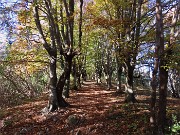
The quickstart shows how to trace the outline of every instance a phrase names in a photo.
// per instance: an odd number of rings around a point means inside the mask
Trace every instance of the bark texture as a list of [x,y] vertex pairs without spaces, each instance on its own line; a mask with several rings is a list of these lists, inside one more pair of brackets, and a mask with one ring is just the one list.
[[158,117],[158,130],[159,134],[165,134],[166,116],[166,109],[167,99],[166,101],[167,94],[167,90],[168,74],[168,70],[164,67],[167,63],[165,59],[165,57],[164,52],[165,54],[164,47],[164,38],[163,23],[162,8],[162,4],[161,0],[156,0],[156,43],[159,47],[159,81],[159,100]]
[[[74,51],[73,50],[73,45],[74,43],[73,38],[74,32],[73,34],[74,22],[74,0],[70,0],[67,2],[66,0],[60,1],[56,1],[56,5],[52,5],[51,0],[39,1],[35,0],[33,1],[34,7],[34,16],[35,22],[42,39],[42,43],[44,47],[48,53],[50,58],[50,68],[49,72],[50,76],[50,83],[49,87],[50,93],[49,103],[47,109],[48,112],[53,111],[59,108],[60,107],[65,107],[69,105],[64,99],[62,96],[62,94],[66,80],[67,80],[67,86],[69,86],[70,75],[73,57],[79,53]],[[65,60],[64,67],[63,65],[64,70],[57,82],[57,75],[56,71],[57,69],[56,65],[57,61],[57,56],[59,50],[60,55],[64,57],[64,62]],[[42,10],[46,11],[44,14],[46,17],[48,25],[48,30],[44,30],[41,23],[40,18],[40,14]],[[68,91],[65,91],[65,97],[69,97],[69,87],[67,87]],[[58,11],[57,4],[60,5],[60,11]],[[59,16],[61,20],[62,21],[60,25],[58,22],[59,20]],[[65,17],[67,18],[66,23],[63,18]],[[63,14],[63,9],[65,9],[65,14]],[[50,38],[50,41],[46,39]],[[62,58],[60,62],[62,63]],[[45,36],[49,36],[48,38]],[[60,12],[60,14],[57,13]]]

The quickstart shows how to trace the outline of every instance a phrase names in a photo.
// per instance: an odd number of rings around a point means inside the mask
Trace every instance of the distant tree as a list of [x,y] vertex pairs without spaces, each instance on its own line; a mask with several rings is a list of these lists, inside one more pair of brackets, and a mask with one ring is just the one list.
[[102,55],[102,63],[103,61],[102,65],[104,70],[106,82],[108,89],[109,90],[111,89],[112,85],[112,76],[114,69],[113,58],[114,60],[112,53],[113,55],[113,51],[112,49],[113,47],[111,43],[110,45],[110,42],[107,37],[107,35],[104,36],[106,37],[103,37],[104,44],[102,45],[103,47],[102,49],[103,51],[101,55]]
[[[85,69],[84,61],[86,56],[80,55],[76,57],[73,62],[73,70],[72,74],[74,78],[74,82],[73,86],[74,84],[73,88],[76,90],[81,87],[81,78],[83,71],[84,67]],[[82,32],[83,26],[83,5],[84,1],[82,0],[80,0],[79,3],[80,3],[79,6],[80,4],[79,9],[79,15],[80,13],[78,20],[78,48],[81,53],[83,52],[82,42],[83,30]]]
[[[127,48],[127,51],[125,59],[125,64],[126,80],[126,90],[127,96],[125,100],[129,102],[136,102],[136,101],[133,90],[133,75],[136,63],[136,58],[139,52],[138,51],[139,47],[140,49],[139,39],[140,35],[141,21],[142,0],[137,0],[139,1],[134,0],[132,6],[133,7],[129,10],[129,14],[125,14],[126,19],[128,15],[130,15],[130,23],[126,26],[124,27],[127,27],[127,35],[126,33],[127,38],[130,38],[131,42],[130,40],[129,44]],[[133,27],[130,26],[133,25]],[[137,7],[137,11],[136,9]]]
[[102,49],[102,45],[100,41],[98,41],[96,42],[97,46],[93,49],[97,50],[95,52],[95,79],[97,84],[102,83],[103,71],[103,56]]

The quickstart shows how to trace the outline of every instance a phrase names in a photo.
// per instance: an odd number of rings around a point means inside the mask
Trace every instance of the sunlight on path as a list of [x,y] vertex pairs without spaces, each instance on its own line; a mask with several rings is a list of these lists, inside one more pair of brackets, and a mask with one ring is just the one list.
[[[148,110],[148,100],[147,96],[142,93],[137,93],[139,94],[138,99],[141,103],[135,104],[136,105],[130,104],[124,104],[124,94],[116,95],[116,90],[112,89],[108,90],[102,85],[98,85],[94,82],[87,81],[83,84],[81,89],[77,91],[70,90],[70,98],[64,99],[71,105],[66,108],[61,108],[54,112],[47,114],[42,114],[41,110],[47,106],[48,99],[48,95],[44,95],[36,100],[30,101],[24,104],[15,107],[9,108],[0,115],[0,133],[3,132],[0,135],[26,134],[27,135],[46,135],[73,135],[78,134],[79,131],[83,135],[123,135],[127,133],[127,132],[134,133],[134,125],[134,121],[136,125],[136,131],[141,131],[140,135],[141,134],[145,134],[146,129],[150,128],[146,125],[149,111]],[[175,104],[175,100],[171,103],[174,105],[178,105],[178,103]]]
[[[48,132],[49,134],[62,135],[67,134],[65,135],[70,135],[73,130],[80,130],[86,134],[88,132],[93,134],[97,131],[93,129],[101,129],[105,123],[102,121],[107,120],[108,111],[112,109],[116,105],[120,105],[123,103],[123,99],[121,97],[117,97],[113,95],[116,92],[113,90],[105,90],[102,86],[98,85],[94,82],[86,81],[83,85],[81,89],[77,91],[70,91],[70,98],[64,99],[71,105],[66,108],[61,108],[57,111],[46,115],[42,115],[41,111],[43,107],[47,106],[48,99],[46,96],[46,100],[41,98],[39,100],[30,102],[26,104],[20,105],[13,108],[9,108],[9,114],[7,114],[8,119],[11,123],[2,131],[7,135],[18,134],[25,131],[28,135],[36,135],[42,133],[44,134]],[[78,121],[73,127],[67,123],[69,116],[77,116]],[[2,121],[0,121],[0,125],[2,128]]]
[[67,99],[69,100],[71,105],[73,106],[72,109],[78,113],[84,114],[88,116],[86,117],[93,118],[95,122],[96,120],[97,117],[99,120],[99,116],[104,115],[105,112],[112,108],[115,104],[116,102],[116,105],[121,104],[122,104],[123,100],[121,97],[121,99],[113,96],[113,93],[116,91],[106,90],[102,88],[102,87],[98,85],[94,82],[85,82],[81,90],[77,91],[77,93],[75,97],[72,97],[77,99],[76,100],[76,102],[72,103],[71,102],[72,99]]

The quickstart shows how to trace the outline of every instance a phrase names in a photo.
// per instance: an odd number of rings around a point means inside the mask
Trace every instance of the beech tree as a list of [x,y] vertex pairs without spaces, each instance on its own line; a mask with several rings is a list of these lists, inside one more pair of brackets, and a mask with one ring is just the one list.
[[[62,94],[63,90],[66,80],[70,81],[69,80],[71,70],[72,62],[73,57],[78,54],[78,52],[73,50],[74,40],[73,41],[74,25],[74,0],[70,0],[67,2],[66,0],[53,2],[50,0],[45,0],[41,2],[35,0],[33,1],[34,7],[34,16],[36,25],[41,36],[43,45],[47,52],[48,52],[50,59],[50,80],[49,87],[51,92],[50,95],[49,103],[48,107],[48,111],[53,111],[57,109],[59,107],[64,107],[68,106],[68,103],[63,99]],[[64,66],[64,70],[60,77],[58,79],[56,71],[57,67],[57,57],[58,53],[64,57],[65,64]],[[50,28],[46,31],[44,31],[42,22],[41,21],[41,15],[43,15],[47,18],[47,22],[46,25]],[[58,23],[58,20],[61,20],[61,23]],[[63,11],[65,11],[65,15],[64,17]],[[60,9],[60,14],[59,12]],[[48,37],[45,36],[47,35]]]
[[[158,34],[157,32],[156,38],[159,39],[157,43],[158,45],[159,43],[159,51],[160,55],[159,64],[159,101],[158,108],[159,106],[158,113],[158,129],[161,135],[165,133],[165,127],[167,123],[166,113],[167,99],[167,92],[168,74],[168,69],[166,65],[167,65],[168,61],[167,56],[172,54],[169,54],[166,52],[164,40],[163,21],[162,8],[162,4],[161,0],[156,0],[156,4],[157,8],[156,10],[157,14],[157,29],[156,27]],[[171,30],[170,37],[170,44],[171,46],[173,41],[174,41],[173,37],[174,25],[173,23],[176,23],[177,17],[173,17],[172,28]],[[179,11],[179,2],[177,8],[177,14]]]
[[[85,69],[84,65],[84,62],[83,62],[85,58],[85,56],[80,55],[75,58],[77,59],[74,59],[73,66],[73,70],[72,74],[74,78],[74,83],[73,85],[75,86],[73,86],[75,90],[76,90],[81,87],[81,76],[83,72],[84,67]],[[78,27],[78,44],[77,42],[79,50],[82,54],[83,47],[82,46],[82,37],[83,31],[82,33],[83,19],[83,2],[84,4],[83,0],[80,0],[79,13],[80,14],[78,20],[79,18]]]
[[[152,125],[152,130],[154,134],[157,134],[157,130],[158,132],[158,134],[163,134],[165,133],[165,127],[167,123],[166,113],[167,99],[167,92],[168,76],[168,72],[170,65],[168,68],[168,62],[172,57],[172,48],[171,50],[173,44],[170,44],[171,43],[174,42],[173,34],[175,29],[174,24],[175,23],[177,18],[174,15],[172,18],[173,21],[171,30],[170,35],[170,39],[171,39],[170,43],[168,41],[168,45],[166,47],[166,40],[164,36],[164,25],[166,25],[167,21],[165,19],[163,24],[163,17],[162,10],[166,7],[161,5],[163,4],[161,0],[156,0],[156,44],[154,54],[154,67],[152,75],[151,88],[152,86],[151,105],[151,114],[150,121]],[[159,95],[158,108],[158,112],[156,115],[156,90],[158,87]],[[179,12],[178,9],[177,12]],[[171,82],[171,77],[170,80]]]
[[167,89],[168,73],[167,69],[163,67],[166,63],[167,62],[163,59],[164,49],[164,36],[163,25],[162,8],[162,4],[161,0],[156,0],[156,42],[157,46],[159,46],[159,79],[159,102],[158,119],[158,128],[160,131],[160,132],[164,133],[166,120],[166,103]]

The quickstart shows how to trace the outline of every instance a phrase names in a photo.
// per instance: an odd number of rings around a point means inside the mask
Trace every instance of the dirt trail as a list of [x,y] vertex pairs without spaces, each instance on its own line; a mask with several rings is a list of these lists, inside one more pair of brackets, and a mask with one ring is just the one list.
[[[115,95],[115,91],[111,90],[108,90],[104,89],[100,86],[96,84],[94,83],[96,82],[85,82],[82,89],[81,90],[77,92],[76,96],[74,96],[68,100],[72,106],[72,108],[76,110],[78,112],[79,112],[92,116],[100,117],[99,116],[104,113],[111,108],[114,104],[118,104],[118,103],[122,102],[123,99],[121,98],[117,98],[117,97],[113,95]],[[72,102],[75,101],[77,102]]]
[[[70,98],[65,100],[71,105],[66,108],[62,108],[52,113],[46,114],[42,114],[41,110],[47,105],[48,96],[46,95],[30,102],[12,108],[8,108],[7,110],[0,111],[0,124],[4,126],[4,127],[0,129],[0,135],[21,135],[19,134],[28,135],[124,135],[129,134],[133,135],[140,134],[148,134],[149,124],[149,116],[148,103],[149,97],[145,91],[146,95],[140,94],[137,98],[140,103],[134,104],[124,104],[124,94],[118,95],[117,97],[115,90],[106,90],[103,86],[98,85],[94,82],[90,82],[86,81],[83,85],[81,89],[77,91],[70,91]],[[174,99],[171,105],[178,104]],[[175,110],[174,105],[172,108]]]
[[[103,87],[99,86],[94,82],[90,82],[86,81],[83,85],[81,89],[77,91],[70,91],[70,98],[66,99],[70,104],[70,106],[66,108],[62,108],[55,112],[46,115],[42,115],[41,109],[46,106],[47,102],[47,97],[40,98],[39,100],[8,109],[4,112],[4,116],[1,116],[1,122],[4,121],[4,126],[1,130],[2,134],[12,135],[13,134],[47,134],[51,135],[55,134],[60,135],[72,134],[72,132],[82,132],[82,134],[99,134],[98,132],[102,133],[102,131],[96,131],[104,128],[104,122],[107,112],[116,104],[120,104],[123,100],[122,98],[118,98],[112,95],[116,92],[115,91],[103,89]],[[77,119],[77,123],[73,125],[69,124],[68,117],[73,115]]]

